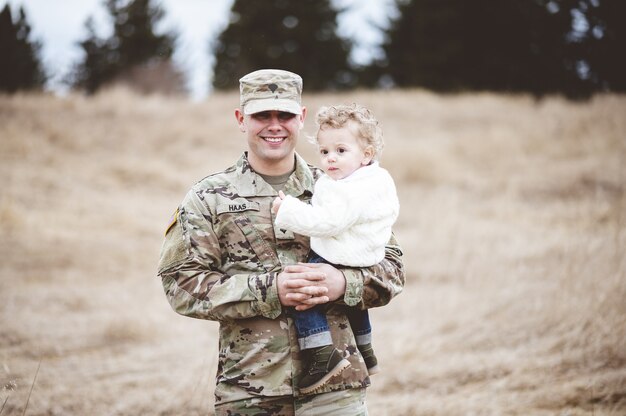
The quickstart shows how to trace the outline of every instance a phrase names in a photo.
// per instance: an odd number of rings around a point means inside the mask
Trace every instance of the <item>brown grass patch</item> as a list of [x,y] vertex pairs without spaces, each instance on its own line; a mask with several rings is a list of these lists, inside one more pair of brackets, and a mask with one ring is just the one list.
[[[583,104],[552,96],[538,101],[524,95],[468,94],[443,96],[415,90],[305,95],[309,111],[306,134],[314,133],[313,116],[320,105],[357,102],[368,106],[381,121],[387,143],[382,161],[397,181],[402,211],[395,231],[405,250],[407,281],[405,292],[387,307],[373,310],[374,341],[383,369],[367,393],[370,415],[534,414],[615,415],[626,413],[626,140],[626,96],[602,94]],[[7,400],[2,414],[21,414],[39,360],[41,369],[29,403],[28,414],[202,414],[211,408],[217,350],[216,324],[179,317],[170,310],[154,272],[165,225],[189,186],[204,176],[233,164],[246,143],[235,126],[236,94],[218,94],[201,103],[157,96],[139,97],[119,87],[94,97],[34,95],[0,96],[0,255],[0,387],[0,405]],[[315,163],[314,148],[303,138],[298,151]]]

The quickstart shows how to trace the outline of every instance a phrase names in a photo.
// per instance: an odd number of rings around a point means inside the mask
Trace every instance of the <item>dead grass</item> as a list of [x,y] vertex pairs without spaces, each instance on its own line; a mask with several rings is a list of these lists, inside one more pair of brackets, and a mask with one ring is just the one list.
[[[374,340],[383,368],[367,394],[371,415],[620,415],[626,413],[626,123],[626,96],[601,95],[585,103],[572,103],[555,96],[538,101],[529,97],[483,94],[444,96],[418,90],[304,96],[310,112],[305,131],[312,135],[314,114],[321,104],[358,102],[370,107],[383,124],[387,144],[382,161],[397,181],[402,209],[396,232],[404,248],[408,275],[405,292],[387,307],[373,310]],[[245,144],[236,127],[233,113],[238,97],[232,94],[213,95],[203,104],[156,96],[140,98],[120,88],[90,98],[23,95],[0,97],[0,255],[0,403],[3,415],[21,415],[40,359],[41,367],[28,406],[28,415],[103,414],[205,414],[211,406],[217,351],[216,324],[179,317],[169,309],[154,273],[164,226],[189,186],[205,175],[232,164]],[[298,149],[308,160],[315,161],[312,147],[303,139]]]

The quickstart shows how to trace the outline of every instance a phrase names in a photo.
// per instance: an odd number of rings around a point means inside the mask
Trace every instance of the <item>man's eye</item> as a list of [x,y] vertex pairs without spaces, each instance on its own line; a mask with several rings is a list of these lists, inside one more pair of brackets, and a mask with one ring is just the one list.
[[287,121],[290,120],[295,117],[295,114],[290,113],[286,112],[283,112],[279,113],[279,119],[283,121]]
[[253,118],[259,120],[264,120],[268,118],[269,118],[269,113],[265,112],[260,112],[252,115]]

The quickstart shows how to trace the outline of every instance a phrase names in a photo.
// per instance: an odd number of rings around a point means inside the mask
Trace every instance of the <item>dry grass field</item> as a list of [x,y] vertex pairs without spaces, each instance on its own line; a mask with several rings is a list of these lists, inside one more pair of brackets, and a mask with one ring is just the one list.
[[[538,101],[529,97],[482,94],[442,96],[418,90],[309,95],[303,98],[313,114],[324,103],[358,102],[370,107],[383,124],[387,144],[382,161],[396,179],[403,209],[395,230],[404,249],[407,272],[406,290],[387,307],[373,310],[374,342],[383,369],[367,392],[370,415],[626,415],[626,96],[601,95],[580,104],[552,96]],[[39,95],[0,96],[0,416],[37,415],[197,415],[211,413],[217,351],[217,324],[177,316],[168,306],[155,271],[164,229],[176,205],[195,181],[234,162],[245,144],[232,116],[238,100],[237,94],[214,95],[201,104],[156,96],[139,97],[118,88],[92,98]],[[311,145],[302,139],[298,150],[310,161],[316,160]],[[313,117],[309,117],[305,131],[313,134]]]

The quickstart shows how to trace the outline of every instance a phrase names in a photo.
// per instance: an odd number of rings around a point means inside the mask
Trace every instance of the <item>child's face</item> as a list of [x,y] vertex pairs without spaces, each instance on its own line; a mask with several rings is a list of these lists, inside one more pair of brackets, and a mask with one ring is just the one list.
[[349,124],[341,128],[336,129],[327,127],[318,131],[317,138],[318,148],[321,161],[321,166],[325,173],[333,179],[337,180],[345,178],[361,167],[367,165],[371,162],[373,154],[370,147],[364,147],[351,127],[349,122]]

